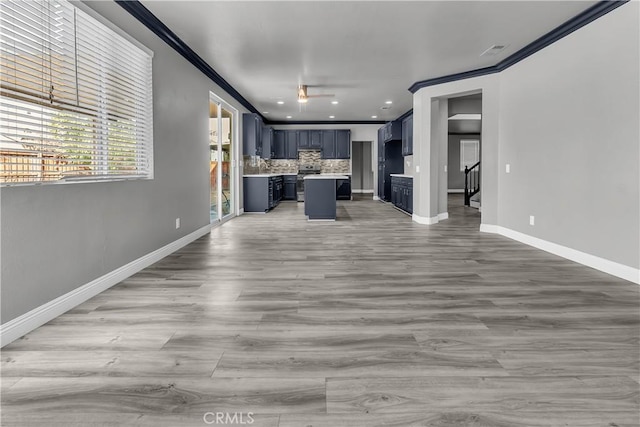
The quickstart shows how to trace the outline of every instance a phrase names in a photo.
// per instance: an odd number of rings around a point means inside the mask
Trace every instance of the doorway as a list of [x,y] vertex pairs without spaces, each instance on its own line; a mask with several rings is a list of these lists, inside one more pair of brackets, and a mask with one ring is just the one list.
[[[479,209],[480,205],[480,166],[482,115],[482,93],[448,98],[448,135],[448,175],[447,189],[449,202],[454,201],[455,205],[468,206]],[[465,191],[465,182],[469,185],[474,184],[473,188],[477,188],[477,192],[470,196],[470,204],[466,203],[464,195]],[[469,172],[465,175],[465,168],[470,168]]]
[[352,193],[373,193],[373,176],[372,141],[352,141]]
[[236,134],[235,130],[237,111],[211,93],[209,107],[210,126],[209,131],[209,164],[210,186],[210,219],[211,223],[221,222],[235,215],[236,207],[235,199],[236,163],[235,146]]

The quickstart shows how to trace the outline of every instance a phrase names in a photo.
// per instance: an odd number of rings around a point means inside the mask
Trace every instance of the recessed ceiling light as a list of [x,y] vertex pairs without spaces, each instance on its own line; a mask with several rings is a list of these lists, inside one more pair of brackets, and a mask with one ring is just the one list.
[[448,120],[481,120],[481,114],[456,114],[448,118]]
[[379,116],[375,115],[372,115],[371,118],[373,119],[375,119]]
[[284,101],[277,101],[277,104],[282,105],[284,104]]
[[386,104],[390,104],[394,103],[390,100],[389,100],[384,103]]
[[340,101],[334,100],[330,102],[332,103],[331,104],[337,105],[339,102]]
[[263,111],[263,114],[267,114],[270,112],[267,111]]
[[330,115],[329,117],[330,119],[334,119],[336,117],[334,115]]
[[291,119],[293,117],[289,115],[285,117],[288,119]]

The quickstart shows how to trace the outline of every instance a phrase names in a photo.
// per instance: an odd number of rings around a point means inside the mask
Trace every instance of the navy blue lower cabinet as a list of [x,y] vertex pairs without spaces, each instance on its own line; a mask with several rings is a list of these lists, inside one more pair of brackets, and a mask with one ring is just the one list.
[[402,176],[391,176],[391,193],[390,200],[393,205],[402,210],[410,214],[413,214],[413,181],[412,177]]
[[305,215],[307,215],[309,220],[336,220],[336,179],[324,177],[322,178],[304,179],[304,205]]
[[297,200],[297,175],[284,175],[284,189],[283,200]]
[[351,178],[350,176],[346,179],[336,179],[336,200],[351,200],[352,196],[351,191]]
[[244,212],[266,212],[278,205],[284,196],[284,181],[282,175],[273,176],[265,175],[245,175],[243,178],[243,190]]

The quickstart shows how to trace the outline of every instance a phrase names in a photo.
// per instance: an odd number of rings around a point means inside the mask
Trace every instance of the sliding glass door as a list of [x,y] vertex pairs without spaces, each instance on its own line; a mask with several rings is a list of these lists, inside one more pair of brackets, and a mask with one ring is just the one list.
[[209,143],[210,165],[210,217],[212,223],[227,219],[235,214],[235,183],[236,179],[235,130],[237,112],[217,97],[211,93],[210,104],[210,139]]

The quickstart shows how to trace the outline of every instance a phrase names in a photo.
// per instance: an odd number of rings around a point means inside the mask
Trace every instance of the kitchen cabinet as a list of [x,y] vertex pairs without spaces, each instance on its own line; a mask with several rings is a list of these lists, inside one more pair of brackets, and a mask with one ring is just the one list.
[[350,159],[350,147],[351,143],[350,138],[350,130],[336,130],[335,133],[336,142],[335,144],[336,148],[335,153],[335,159]]
[[311,148],[310,147],[310,135],[308,130],[296,130],[297,134],[298,148],[305,149]]
[[336,159],[336,130],[323,130],[322,135],[321,158],[324,159]]
[[297,200],[297,175],[284,175],[283,178],[284,187],[283,200]]
[[377,146],[378,150],[377,162],[378,166],[378,171],[377,178],[378,184],[377,188],[378,192],[378,198],[381,200],[385,200],[384,189],[384,133],[382,127],[378,129],[378,142]]
[[309,148],[317,149],[321,149],[322,147],[322,131],[318,130],[313,130],[309,131]]
[[408,213],[413,214],[413,180],[411,177],[391,176],[391,202],[398,208]]
[[269,186],[272,190],[272,194],[270,196],[270,208],[273,208],[278,205],[281,200],[282,200],[284,191],[284,187],[283,176],[273,176],[269,178],[270,182]]
[[283,158],[290,159],[298,159],[298,135],[297,131],[293,130],[287,130],[285,136],[285,157]]
[[404,156],[413,155],[413,116],[411,115],[402,120],[402,155]]
[[391,187],[391,174],[402,174],[404,170],[404,160],[402,154],[402,144],[400,140],[391,140],[385,143],[384,140],[387,130],[386,125],[379,129],[378,136],[378,196],[380,200],[390,201],[392,196]]
[[242,120],[243,128],[243,154],[249,156],[262,156],[262,143],[263,129],[264,125],[261,117],[256,114],[245,113]]
[[271,159],[274,155],[273,135],[274,131],[272,127],[264,126],[262,130],[262,152],[261,157],[264,159]]
[[274,130],[274,136],[273,140],[274,150],[273,149],[274,154],[271,158],[278,159],[284,159],[286,154],[286,131],[282,130]]
[[350,176],[346,179],[336,179],[336,200],[351,200],[352,195],[351,194],[351,178]]
[[383,142],[387,142],[395,140],[402,140],[402,123],[398,121],[393,121],[388,123],[387,123],[382,127],[383,131]]
[[243,178],[243,190],[244,212],[266,212],[277,206],[284,197],[285,190],[284,179],[283,175],[245,175]]

